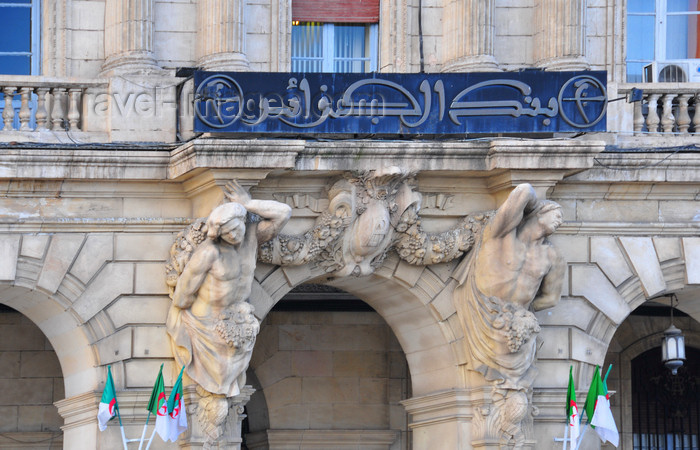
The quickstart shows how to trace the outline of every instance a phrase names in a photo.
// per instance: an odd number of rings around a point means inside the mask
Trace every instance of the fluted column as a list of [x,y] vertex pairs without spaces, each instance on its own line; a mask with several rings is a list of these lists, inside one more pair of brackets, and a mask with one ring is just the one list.
[[584,70],[590,67],[585,57],[585,44],[586,0],[538,0],[535,10],[537,31],[534,48],[536,66],[551,70]]
[[442,71],[447,72],[476,71],[489,71],[498,70],[498,65],[494,57],[494,22],[495,0],[450,0],[445,8],[444,21],[445,62]]
[[136,73],[154,71],[158,69],[153,53],[154,31],[154,19],[153,6],[154,0],[106,0],[105,11],[105,61],[102,72],[113,71],[120,73]]
[[235,71],[248,70],[249,66],[245,50],[244,0],[200,0],[197,5],[197,65],[201,68],[207,70],[226,70]]

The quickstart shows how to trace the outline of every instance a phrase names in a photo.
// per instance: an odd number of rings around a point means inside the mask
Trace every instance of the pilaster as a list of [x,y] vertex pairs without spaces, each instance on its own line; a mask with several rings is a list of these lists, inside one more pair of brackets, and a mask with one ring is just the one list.
[[245,35],[244,0],[200,0],[197,4],[197,65],[204,70],[221,71],[241,71],[250,69],[245,48]]
[[463,389],[454,389],[456,390],[443,391],[408,399],[401,402],[411,416],[409,426],[413,434],[413,450],[472,448],[472,421],[475,409],[480,406],[472,402],[470,391]]
[[407,72],[410,64],[409,42],[411,33],[409,26],[407,0],[397,0],[380,2],[381,9],[379,30],[381,34],[379,41],[381,46],[380,53],[381,61],[379,65],[381,72]]
[[588,70],[590,66],[585,57],[585,32],[586,4],[585,0],[573,0],[563,2],[559,0],[539,0],[536,6],[536,21],[537,33],[535,39],[535,60],[538,67],[550,70]]
[[494,57],[494,28],[495,0],[450,0],[445,9],[444,34],[446,56],[442,72],[460,72],[464,71],[479,72],[493,71],[498,70],[498,64]]

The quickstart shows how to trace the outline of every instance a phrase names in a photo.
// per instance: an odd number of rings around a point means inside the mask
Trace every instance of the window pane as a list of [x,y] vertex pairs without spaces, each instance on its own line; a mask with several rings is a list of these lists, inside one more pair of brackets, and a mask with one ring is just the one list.
[[653,13],[655,10],[655,0],[628,0],[627,4],[627,8],[629,13]]
[[12,24],[9,26],[0,27],[0,52],[30,52],[30,46],[31,23],[30,16],[31,9],[22,7],[0,7],[0,14],[3,24]]
[[628,16],[627,41],[627,60],[654,60],[654,16]]
[[335,34],[334,51],[335,57],[334,70],[337,72],[365,72],[365,57],[366,47],[365,43],[366,29],[366,25],[344,24],[336,24],[334,32]]
[[0,0],[0,5],[1,3],[18,4],[31,4],[31,0]]
[[674,12],[697,11],[698,9],[698,0],[667,0],[667,12]]
[[31,73],[30,60],[30,56],[6,56],[0,55],[0,73],[8,75],[27,75]]
[[321,72],[322,68],[323,50],[323,24],[315,22],[303,22],[292,25],[292,71],[299,72]]
[[627,64],[627,81],[632,83],[637,82],[642,82],[643,78],[642,77],[643,70],[642,72],[643,66],[648,63],[641,63],[631,62]]
[[700,57],[698,53],[698,23],[700,16],[696,15],[668,15],[667,20],[666,55],[667,60],[692,58],[696,58]]

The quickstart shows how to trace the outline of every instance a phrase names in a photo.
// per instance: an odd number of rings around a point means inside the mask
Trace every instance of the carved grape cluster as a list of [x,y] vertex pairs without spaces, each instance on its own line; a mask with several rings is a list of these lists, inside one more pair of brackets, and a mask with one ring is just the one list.
[[511,353],[518,352],[522,345],[530,339],[532,335],[540,332],[540,328],[537,320],[534,314],[521,307],[507,302],[503,307],[503,311],[501,311],[493,321],[494,328],[499,329],[506,335],[508,348]]
[[228,310],[222,313],[215,325],[215,330],[222,339],[232,348],[248,350],[252,349],[259,331],[259,323],[252,313],[253,309],[252,306],[245,302],[238,302]]

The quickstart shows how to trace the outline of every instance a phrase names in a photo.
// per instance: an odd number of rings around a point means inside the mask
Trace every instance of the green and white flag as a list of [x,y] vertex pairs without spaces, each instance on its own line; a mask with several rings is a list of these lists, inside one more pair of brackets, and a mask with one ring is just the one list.
[[588,417],[589,423],[595,430],[604,444],[607,440],[616,447],[619,445],[619,435],[610,406],[609,397],[606,384],[602,380],[600,374],[599,367],[596,366],[594,376],[585,403],[585,410]]
[[176,442],[179,435],[187,429],[187,421],[186,412],[183,395],[182,377],[184,369],[184,365],[182,368],[167,402],[167,414],[166,419],[168,424],[167,433],[167,437],[165,437],[159,432],[164,441],[169,441]]
[[567,392],[566,409],[568,421],[568,425],[570,432],[570,441],[572,444],[576,443],[580,434],[580,417],[577,405],[576,398],[573,376],[573,367],[570,367],[570,372],[568,388]]
[[116,414],[118,409],[117,399],[111,372],[111,366],[108,366],[108,375],[102,397],[99,406],[97,417],[100,431],[104,431],[107,426],[107,422],[113,418]]
[[147,409],[156,416],[155,430],[163,440],[166,440],[168,436],[168,427],[167,400],[165,392],[164,383],[162,372],[163,365],[161,365],[159,373],[153,388]]

